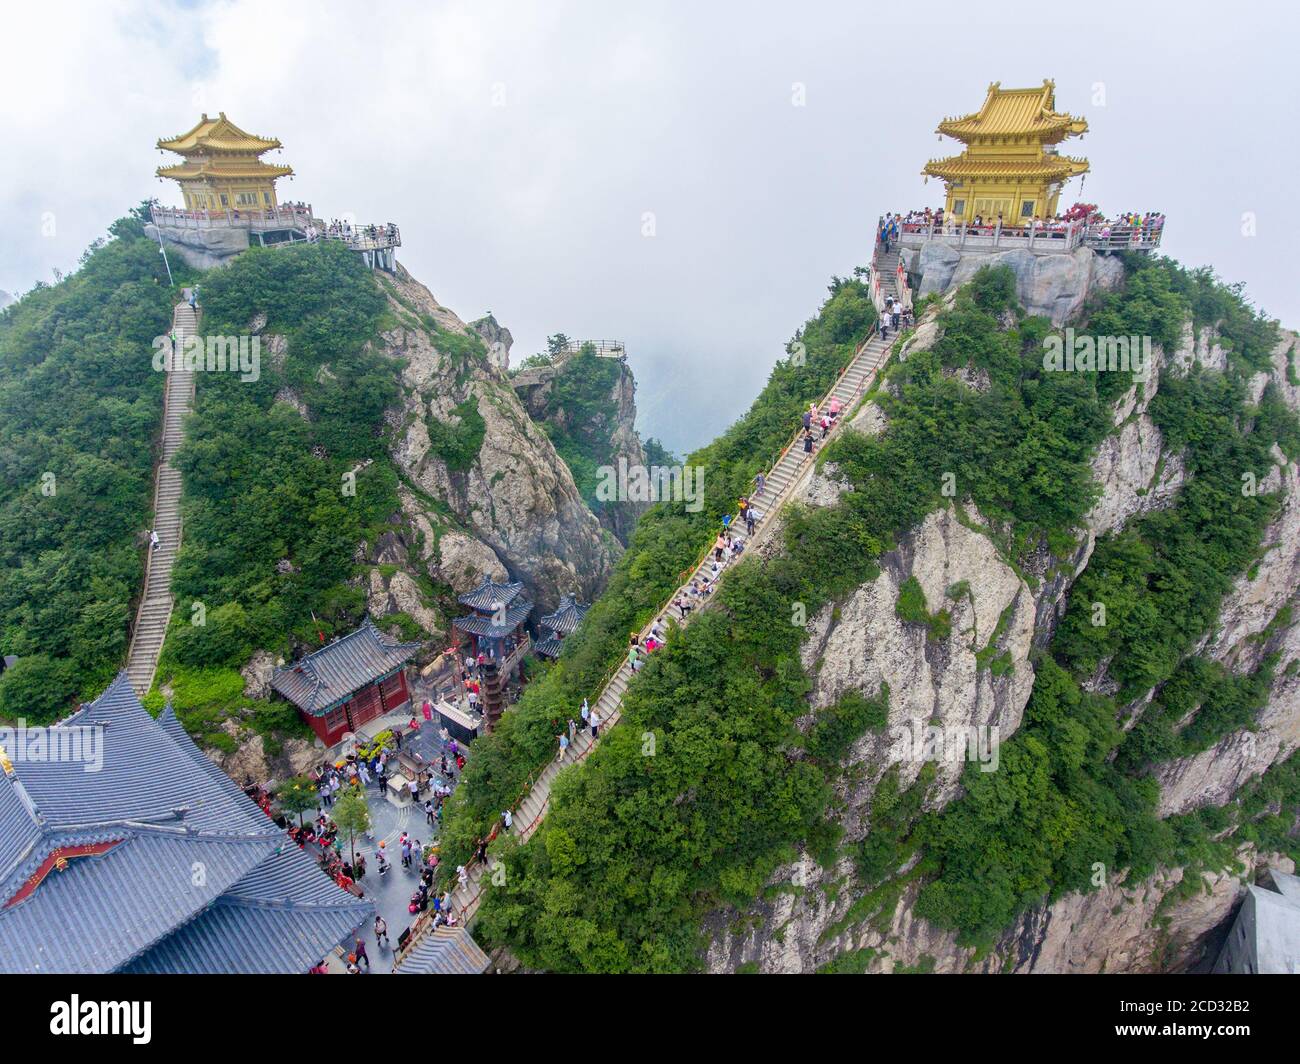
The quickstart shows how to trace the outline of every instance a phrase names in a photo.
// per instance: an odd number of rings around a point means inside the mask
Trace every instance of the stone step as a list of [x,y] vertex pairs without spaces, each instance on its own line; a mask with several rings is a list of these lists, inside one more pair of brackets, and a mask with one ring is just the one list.
[[[551,762],[521,801],[515,819],[518,834],[535,831],[539,815],[545,814],[551,783],[562,768],[575,762],[594,745],[587,731],[582,731],[571,746],[564,763]],[[844,400],[851,399],[865,388],[884,360],[890,341],[883,341],[876,337],[864,346],[833,387],[830,394]],[[800,447],[790,446],[766,477],[766,491],[756,502],[773,506],[809,470],[805,455]],[[601,735],[617,724],[621,717],[621,702],[633,674],[625,662],[598,695],[593,705],[601,718]],[[480,885],[483,870],[477,865],[469,870],[469,889],[458,889],[453,894],[453,902],[473,916],[481,899]],[[672,614],[671,603],[678,596],[675,591],[672,598],[655,616],[662,624],[671,620],[679,625],[689,623],[689,618],[681,620]],[[707,569],[711,555],[692,574],[692,579]],[[877,259],[882,269],[892,268],[891,259]]]

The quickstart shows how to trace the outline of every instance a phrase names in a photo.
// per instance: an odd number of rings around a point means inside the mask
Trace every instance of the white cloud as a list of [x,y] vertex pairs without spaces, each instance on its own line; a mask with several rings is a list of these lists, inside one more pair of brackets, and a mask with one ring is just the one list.
[[[1161,208],[1169,214],[1168,250],[1192,264],[1211,262],[1293,325],[1300,316],[1289,264],[1296,235],[1287,176],[1298,162],[1295,140],[1284,135],[1296,97],[1295,67],[1286,52],[1297,18],[1289,9],[1268,13],[1269,33],[1253,36],[1248,47],[1224,47],[1220,10],[1183,8],[1177,20],[1135,25],[1127,4],[1095,5],[1086,21],[1070,11],[1017,29],[1014,48],[987,49],[988,26],[965,22],[956,4],[889,13],[855,4],[368,3],[220,2],[167,7],[136,0],[108,5],[60,2],[18,6],[6,16],[5,37],[22,43],[0,67],[0,137],[7,148],[0,156],[0,288],[21,291],[56,267],[67,269],[112,219],[149,194],[179,200],[153,178],[155,141],[221,109],[251,131],[278,137],[297,175],[285,195],[311,201],[321,214],[398,221],[405,236],[401,259],[441,299],[467,319],[490,309],[516,333],[518,357],[538,349],[548,332],[624,339],[639,377],[643,427],[678,446],[706,441],[747,406],[791,332],[816,309],[830,276],[867,260],[873,220],[881,211],[937,201],[939,189],[918,176],[925,159],[948,151],[932,133],[940,116],[977,107],[988,81],[1028,85],[1054,75],[1060,106],[1086,115],[1093,129],[1080,148],[1094,163],[1084,193],[1110,210]],[[1238,219],[1248,209],[1259,217],[1259,237],[1242,239]],[[655,212],[658,236],[640,236],[641,212]],[[807,107],[790,106],[791,83],[807,85]],[[1096,81],[1106,82],[1107,106],[1090,104]],[[56,236],[40,233],[46,211],[55,212]]]

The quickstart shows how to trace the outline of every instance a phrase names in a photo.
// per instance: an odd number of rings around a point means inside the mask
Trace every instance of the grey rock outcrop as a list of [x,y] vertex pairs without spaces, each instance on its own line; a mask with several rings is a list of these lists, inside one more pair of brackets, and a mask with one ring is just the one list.
[[[1113,877],[1102,887],[1087,894],[1069,894],[1051,906],[1028,910],[984,955],[957,944],[956,937],[915,916],[916,883],[909,883],[889,917],[838,931],[833,930],[847,909],[846,891],[828,889],[844,868],[826,872],[810,861],[784,871],[802,884],[799,892],[783,892],[755,907],[754,920],[726,926],[720,918],[709,925],[713,935],[704,961],[709,972],[727,972],[749,962],[770,973],[812,973],[838,955],[855,950],[872,950],[868,971],[885,973],[930,962],[935,972],[1032,973],[1136,973],[1203,970],[1216,954],[1224,925],[1249,885],[1265,866],[1291,872],[1294,862],[1280,854],[1259,854],[1247,846],[1238,852],[1241,874],[1207,873],[1195,890],[1181,889],[1183,869],[1161,870],[1141,882],[1127,884]],[[765,930],[780,927],[778,936]]]
[[[576,593],[588,602],[599,593],[619,552],[618,543],[608,536],[580,496],[569,471],[544,432],[527,415],[514,391],[485,359],[451,358],[437,349],[437,339],[405,310],[408,306],[432,317],[442,328],[465,336],[470,330],[400,266],[392,279],[398,296],[391,304],[403,324],[383,334],[384,350],[394,358],[404,359],[402,408],[393,414],[400,427],[391,454],[408,481],[423,494],[445,504],[456,527],[486,545],[514,579],[523,580],[537,606],[554,609],[563,593]],[[483,422],[482,442],[466,468],[452,468],[434,446],[429,426],[435,421],[457,428],[456,407],[470,402]],[[416,500],[411,507],[425,510],[430,527],[448,525],[443,516]],[[452,554],[466,555],[452,541]],[[485,569],[491,566],[489,557],[480,555]]]
[[[1033,681],[1032,651],[1047,644],[1073,581],[1089,561],[1096,539],[1173,502],[1187,474],[1181,454],[1171,453],[1147,410],[1160,384],[1155,376],[1130,388],[1114,405],[1114,429],[1091,460],[1100,497],[1086,518],[1079,547],[1072,558],[1030,557],[1013,568],[979,529],[984,521],[974,508],[935,510],[882,559],[880,575],[813,616],[802,658],[812,680],[809,717],[852,689],[871,697],[889,683],[889,727],[859,738],[847,755],[835,798],[846,843],[865,836],[877,787],[890,765],[893,730],[901,725],[995,726],[1004,740],[1018,727]],[[1025,911],[984,956],[957,945],[955,936],[916,915],[917,882],[875,915],[852,910],[864,896],[852,858],[843,855],[825,869],[806,855],[776,872],[767,895],[742,915],[720,910],[707,921],[706,967],[721,972],[749,963],[769,972],[813,971],[847,950],[871,950],[867,970],[886,971],[926,961],[939,971],[1092,972],[1190,971],[1213,956],[1224,923],[1256,870],[1266,864],[1288,869],[1289,859],[1241,848],[1242,873],[1208,873],[1195,891],[1186,888],[1183,869],[1161,869],[1140,883],[1112,875],[1101,889],[1065,896]],[[1201,754],[1157,766],[1161,816],[1228,801],[1241,785],[1300,747],[1300,621],[1290,619],[1300,602],[1300,470],[1275,448],[1275,466],[1259,490],[1282,492],[1281,511],[1265,533],[1258,562],[1237,581],[1221,606],[1217,625],[1197,650],[1239,674],[1251,673],[1267,655],[1277,655],[1269,697],[1253,728],[1235,731]],[[1158,365],[1181,375],[1197,364],[1214,373],[1225,369],[1228,355],[1212,329],[1194,332],[1188,324],[1175,351],[1156,352]],[[921,584],[929,613],[948,609],[952,631],[941,637],[896,616],[899,588],[909,576]],[[1292,409],[1300,409],[1300,389],[1288,382],[1291,333],[1277,346],[1267,381],[1250,380],[1253,395],[1271,383]],[[844,489],[828,463],[799,496],[804,505],[833,505]],[[925,793],[925,809],[939,809],[960,791],[954,768],[941,762]],[[877,410],[864,409],[851,424],[856,431],[881,432],[887,419]],[[996,677],[975,656],[993,635],[1003,666]],[[901,787],[920,777],[916,764],[898,762]],[[1130,721],[1140,715],[1148,697],[1120,711]]]
[[931,242],[922,246],[915,260],[915,270],[920,276],[918,296],[949,292],[966,283],[984,266],[1009,266],[1015,274],[1017,297],[1029,313],[1049,317],[1055,325],[1062,325],[1079,311],[1091,290],[1112,288],[1122,280],[1123,270],[1120,260],[1080,246],[1071,252],[1037,252],[1022,248],[1001,251],[961,249]]
[[[1242,784],[1300,748],[1300,672],[1295,664],[1300,655],[1300,597],[1300,468],[1274,447],[1274,471],[1258,486],[1261,492],[1281,492],[1281,510],[1263,534],[1259,558],[1248,573],[1239,576],[1220,607],[1217,627],[1200,653],[1243,676],[1254,672],[1266,656],[1277,655],[1267,700],[1252,728],[1234,730],[1206,751],[1159,766],[1155,775],[1161,784],[1160,813],[1165,816],[1227,801]],[[1274,351],[1270,380],[1291,410],[1300,409],[1300,388],[1289,383],[1288,354],[1297,334],[1286,332]],[[1222,350],[1213,336],[1202,333],[1193,352],[1178,363],[1185,368],[1194,359],[1205,364],[1217,364]]]
[[370,571],[368,581],[367,608],[370,615],[383,627],[383,617],[400,612],[409,616],[430,636],[445,633],[445,628],[437,612],[426,605],[419,587],[409,572],[399,569],[388,576],[378,567]]
[[[804,668],[814,679],[810,707],[820,711],[852,689],[872,698],[887,684],[890,692],[888,728],[862,738],[850,758],[874,772],[873,787],[888,765],[897,728],[914,730],[928,726],[992,728],[1007,737],[1017,729],[1034,680],[1028,663],[1037,604],[1023,579],[1004,561],[990,539],[961,521],[952,507],[933,512],[895,550],[883,556],[880,575],[839,603],[827,605],[812,618],[802,653]],[[902,584],[910,578],[919,582],[931,614],[946,609],[952,621],[948,636],[935,640],[924,625],[902,621],[894,610]],[[955,795],[963,762],[942,761],[932,794],[939,805]],[[1006,654],[1016,667],[997,677],[976,658],[986,646]],[[911,786],[923,766],[920,762],[899,762],[899,786]],[[850,797],[850,806],[861,809],[862,789]],[[972,512],[969,523],[980,523],[978,512]]]
[[[618,370],[607,399],[609,414],[601,413],[594,423],[575,425],[576,414],[555,399],[555,381],[564,373],[574,357],[573,353],[561,353],[551,364],[523,369],[511,379],[511,384],[531,418],[538,423],[550,423],[562,432],[608,442],[608,464],[615,467],[623,460],[630,467],[646,467],[647,459],[643,444],[636,430],[635,377],[625,361],[613,361]],[[597,510],[600,521],[623,544],[627,543],[637,520],[652,504],[647,501],[622,500],[601,503]]]
[[209,229],[192,229],[146,223],[145,234],[155,241],[161,239],[169,254],[175,254],[193,268],[203,270],[224,266],[240,253],[248,250],[250,244],[248,230],[215,226]]
[[487,356],[489,365],[500,374],[504,375],[508,369],[510,350],[513,344],[513,336],[509,330],[498,323],[491,313],[471,323],[470,327],[483,340],[487,347]]

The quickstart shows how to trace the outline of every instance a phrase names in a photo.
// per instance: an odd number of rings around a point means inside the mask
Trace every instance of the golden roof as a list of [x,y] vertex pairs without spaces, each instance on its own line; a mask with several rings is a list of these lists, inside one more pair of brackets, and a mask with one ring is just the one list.
[[990,83],[986,98],[979,112],[959,117],[945,118],[937,128],[937,132],[967,142],[978,137],[1009,136],[1028,136],[1045,143],[1056,143],[1070,136],[1084,134],[1088,127],[1085,119],[1054,111],[1054,82],[1046,79],[1040,87],[1019,89],[1002,89],[999,82]]
[[156,169],[156,176],[179,180],[212,179],[270,179],[293,175],[292,167],[266,164],[258,160],[247,160],[199,159]]
[[182,154],[207,151],[220,152],[254,152],[258,154],[274,148],[281,148],[281,143],[276,139],[267,139],[252,135],[235,126],[226,116],[223,111],[213,120],[205,113],[194,127],[187,132],[171,139],[159,139],[156,147]]
[[1034,180],[1061,181],[1088,171],[1089,165],[1086,159],[1050,154],[1031,159],[985,158],[964,154],[928,162],[921,173],[949,180],[962,180],[972,178],[999,178],[1015,180]]

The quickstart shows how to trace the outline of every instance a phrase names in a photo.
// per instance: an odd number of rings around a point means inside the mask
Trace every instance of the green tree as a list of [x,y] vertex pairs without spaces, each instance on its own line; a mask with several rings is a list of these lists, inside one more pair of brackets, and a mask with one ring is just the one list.
[[49,724],[73,711],[78,688],[73,662],[38,654],[21,658],[0,676],[0,719],[15,721],[21,718],[33,725]]
[[355,843],[356,837],[369,831],[371,826],[371,816],[364,794],[359,787],[350,786],[340,794],[331,811],[332,818],[343,832],[348,833],[352,865],[356,864]]
[[307,776],[295,776],[283,782],[275,793],[275,798],[282,811],[291,816],[296,815],[301,828],[304,814],[317,808],[318,800],[318,789]]

